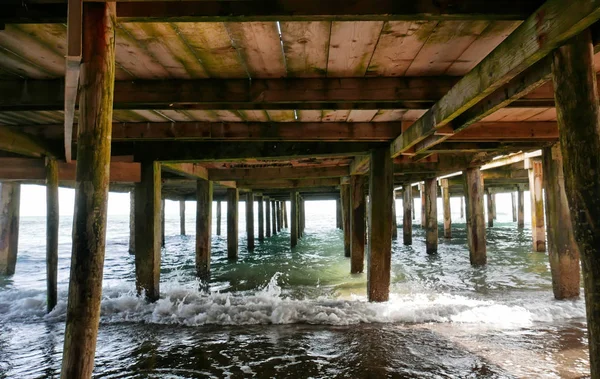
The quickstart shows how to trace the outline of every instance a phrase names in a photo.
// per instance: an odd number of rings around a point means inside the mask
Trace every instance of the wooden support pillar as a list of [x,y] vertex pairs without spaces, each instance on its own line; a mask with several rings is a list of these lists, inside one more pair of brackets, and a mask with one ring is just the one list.
[[472,265],[483,265],[487,264],[486,234],[484,212],[484,199],[483,201],[484,188],[483,177],[479,168],[469,168],[463,173],[466,199],[466,218],[467,238],[470,256],[470,261]]
[[207,281],[210,277],[211,244],[212,224],[212,211],[213,185],[212,181],[202,179],[197,179],[196,201],[197,199],[196,215],[196,273],[199,278]]
[[588,29],[572,39],[553,53],[552,75],[554,86],[559,134],[563,164],[565,189],[570,209],[570,214],[575,236],[581,257],[581,264],[583,273],[587,314],[587,324],[589,340],[591,378],[600,378],[600,199],[598,193],[600,182],[598,171],[600,167],[600,128],[596,76],[591,31]]
[[246,195],[246,203],[245,201],[246,209],[246,225],[247,241],[247,245],[248,251],[252,251],[255,247],[254,234],[254,196],[251,190]]
[[351,211],[351,234],[352,238],[351,245],[351,273],[362,273],[364,270],[364,256],[365,248],[366,226],[365,219],[366,211],[365,192],[366,176],[360,175],[352,175],[350,178],[350,186],[352,206]]
[[462,195],[460,198],[461,203],[460,208],[460,217],[462,220],[465,216],[464,215],[465,206],[464,202],[464,198]]
[[46,260],[47,284],[47,311],[50,312],[57,305],[57,281],[58,259],[59,218],[58,176],[58,166],[56,160],[50,159],[46,159],[46,178],[47,212]]
[[238,256],[238,213],[239,191],[237,188],[227,188],[227,238],[228,260],[237,260]]
[[267,238],[271,237],[271,205],[270,207],[271,202],[269,198],[268,197],[264,197],[265,207],[265,216],[266,236]]
[[[79,114],[75,192],[75,208],[73,226],[73,238],[65,335],[61,375],[62,378],[90,378],[92,374],[100,312],[105,243],[110,161],[115,65],[115,43],[116,3],[105,3],[85,3],[83,10],[83,44]],[[140,246],[136,242],[136,249]]]
[[278,233],[280,233],[282,228],[282,218],[281,203],[280,201],[276,201],[276,205],[277,229]]
[[288,222],[287,207],[285,199],[283,202],[282,200],[282,204],[283,222],[283,227],[287,229],[288,228],[289,228]]
[[[350,188],[349,184],[341,184],[340,189],[342,210],[342,214],[344,237],[344,253],[345,257],[351,257],[351,242],[350,213],[351,199],[350,192]],[[388,228],[391,230],[388,223]]]
[[135,238],[136,250],[135,255],[136,277],[136,287],[139,293],[145,292],[146,298],[150,301],[156,301],[159,297],[159,284],[161,251],[160,247],[161,239],[160,231],[161,215],[161,173],[160,164],[156,162],[142,162],[141,169],[141,181],[136,183],[135,196]]
[[160,209],[161,215],[160,214],[161,219],[161,247],[165,247],[165,239],[166,241],[165,234],[165,199],[162,199],[161,202],[161,211]]
[[579,249],[575,240],[570,214],[571,214],[568,203],[564,185],[563,162],[559,144],[543,148],[543,169],[547,223],[548,239],[548,249],[552,278],[554,295],[556,299],[579,298],[580,286],[580,258]]
[[512,217],[512,221],[515,222],[517,221],[517,217],[516,200],[516,196],[515,192],[511,192],[511,201]]
[[368,249],[367,286],[368,300],[377,302],[388,301],[391,271],[391,230],[389,226],[392,220],[393,164],[388,146],[371,151],[370,168],[369,193],[370,198],[369,205],[369,214],[370,226],[368,232],[369,237]]
[[304,208],[304,200],[302,196],[299,196],[298,212],[299,214],[299,221],[298,226],[299,224],[299,230],[298,234],[299,238],[302,238],[304,234],[305,221]]
[[403,241],[404,245],[412,245],[412,224],[413,216],[412,218],[413,210],[413,197],[412,186],[409,184],[404,184],[403,187]]
[[[411,203],[412,215],[412,219],[415,220],[416,218],[416,213],[415,202],[413,194],[411,194],[412,204]],[[412,186],[411,187],[412,189]]]
[[272,234],[273,236],[277,235],[277,220],[276,201],[274,200],[271,201],[272,221]]
[[392,200],[393,198],[392,205],[392,221],[391,225],[392,231],[392,238],[397,240],[398,234],[397,216],[396,209],[396,194],[395,189],[392,194]]
[[261,195],[257,196],[258,210],[258,241],[263,242],[265,237],[264,232],[264,210],[263,197],[264,196]]
[[437,253],[438,245],[438,230],[437,207],[437,180],[434,178],[430,179],[426,179],[424,185],[426,212],[426,250],[427,254],[433,254]]
[[186,235],[185,224],[185,200],[181,200],[179,201],[180,217],[180,235]]
[[343,229],[342,213],[341,204],[341,198],[337,198],[339,199],[336,199],[336,228],[339,229]]
[[444,225],[444,238],[448,239],[452,238],[451,217],[451,213],[450,196],[448,179],[442,179],[440,182],[442,190],[443,211]]
[[221,228],[222,220],[221,222],[222,216],[222,215],[221,200],[217,201],[216,208],[217,215],[216,216],[216,235],[219,236],[221,235]]
[[426,203],[425,197],[425,193],[424,184],[419,184],[419,188],[421,197],[421,227],[424,228],[426,227],[426,216],[425,201]]
[[492,203],[492,216],[493,220],[495,220],[497,219],[496,206],[496,194],[491,192],[490,191],[490,196]]
[[292,249],[297,245],[298,239],[298,194],[296,190],[292,190],[290,194],[291,210],[291,219],[290,242]]
[[135,253],[135,190],[131,191],[130,192],[130,218],[129,225],[130,229],[129,248],[129,254],[134,255]]
[[526,162],[526,168],[528,168],[529,176],[529,184],[531,199],[532,232],[533,247],[533,251],[538,252],[546,252],[545,239],[545,229],[544,210],[542,186],[543,178],[543,172],[541,159],[531,159]]
[[302,217],[301,221],[302,231],[302,235],[303,237],[305,233],[306,221],[306,210],[305,205],[306,207],[306,202],[304,198],[302,198],[301,207],[302,205]]
[[0,184],[0,275],[13,275],[15,272],[18,249],[19,226],[20,190],[20,184],[15,182],[4,182]]
[[489,190],[486,190],[487,210],[487,215],[486,213],[488,227],[492,228],[494,224],[493,220],[493,200],[492,195]]
[[523,229],[524,227],[524,190],[520,185],[518,188],[517,194],[517,198],[518,202],[517,203],[518,207],[517,216],[517,225],[519,229]]

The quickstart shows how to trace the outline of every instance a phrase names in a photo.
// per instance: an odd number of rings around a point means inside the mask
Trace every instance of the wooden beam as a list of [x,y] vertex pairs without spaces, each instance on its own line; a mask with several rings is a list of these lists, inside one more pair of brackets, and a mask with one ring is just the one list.
[[67,23],[67,55],[65,58],[66,65],[65,80],[64,113],[64,136],[65,158],[67,163],[71,162],[72,154],[73,125],[78,92],[80,71],[82,52],[82,28],[83,6],[83,0],[68,0]]
[[208,169],[208,176],[213,180],[227,180],[250,181],[255,181],[277,179],[300,179],[340,177],[347,176],[349,171],[347,166],[325,166],[323,167],[315,166],[313,167],[270,167],[248,168]]
[[[518,2],[499,0],[485,2],[473,0],[442,3],[422,0],[418,1],[403,1],[385,0],[369,1],[361,0],[350,3],[340,0],[317,1],[313,0],[279,0],[271,1],[267,4],[259,0],[247,1],[195,1],[151,0],[144,3],[136,1],[120,1],[116,4],[120,22],[188,22],[283,21],[313,21],[408,20],[523,20],[540,4],[540,0],[523,0]],[[3,6],[3,14],[0,18],[0,23],[64,23],[66,19],[65,0],[31,0],[24,4],[20,1],[8,0],[8,4]]]
[[163,171],[165,171],[192,179],[199,179],[208,180],[209,176],[206,168],[200,165],[192,163],[163,163],[161,166]]
[[593,2],[565,2],[560,0],[547,1],[464,77],[425,114],[394,141],[391,146],[392,157],[398,156],[429,136],[434,134],[435,130],[446,125],[512,79],[543,58],[570,38],[593,24],[600,16],[600,4]]
[[15,127],[4,126],[0,125],[0,150],[32,157],[41,157],[48,156],[54,158],[62,156],[62,154],[57,153],[57,149],[50,143],[38,137],[24,133]]
[[280,188],[299,189],[313,187],[334,187],[340,185],[340,180],[337,178],[318,178],[314,179],[278,179],[258,181],[247,181],[241,180],[237,182],[238,186],[245,189],[267,189]]
[[453,141],[514,141],[531,140],[554,141],[558,141],[558,128],[556,122],[480,122],[472,125],[452,135],[448,140]]
[[349,175],[364,175],[368,172],[370,165],[370,156],[368,155],[361,155],[356,157],[355,157],[350,166]]

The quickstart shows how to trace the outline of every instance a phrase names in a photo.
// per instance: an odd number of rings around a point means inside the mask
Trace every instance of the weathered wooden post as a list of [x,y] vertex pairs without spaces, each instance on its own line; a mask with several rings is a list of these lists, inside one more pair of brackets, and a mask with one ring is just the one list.
[[441,179],[440,181],[442,192],[443,211],[444,225],[444,238],[448,239],[452,238],[451,221],[451,215],[450,196],[448,179]]
[[372,151],[370,161],[369,200],[369,218],[370,222],[368,244],[367,291],[369,301],[380,302],[388,300],[391,274],[391,230],[389,226],[392,220],[393,166],[389,148],[383,147]]
[[565,192],[562,155],[558,143],[553,146],[543,148],[543,173],[545,190],[549,260],[551,269],[554,295],[556,299],[578,298],[580,290],[580,258],[579,249],[576,243],[570,216],[571,213]]
[[403,241],[404,245],[412,245],[412,216],[413,196],[412,187],[408,182],[403,185]]
[[130,229],[129,250],[129,254],[134,255],[135,253],[135,190],[131,190],[133,191],[130,191],[130,218],[129,225]]
[[[350,211],[351,200],[350,193],[350,188],[349,184],[341,184],[340,188],[342,211],[343,228],[344,234],[344,253],[345,257],[351,257],[351,242]],[[389,227],[391,232],[391,229],[388,223],[388,229]]]
[[467,238],[470,255],[470,261],[472,265],[483,265],[487,264],[486,234],[484,212],[484,199],[483,201],[484,188],[483,177],[479,168],[469,168],[463,172],[466,202],[466,218]]
[[512,221],[515,222],[517,221],[517,217],[516,200],[516,196],[514,191],[512,192],[511,193],[511,201],[512,217]]
[[464,215],[465,206],[464,202],[464,198],[462,195],[460,198],[461,203],[460,208],[460,217],[462,220],[465,216]]
[[276,201],[276,218],[277,229],[278,233],[280,233],[282,228],[282,216],[281,205],[281,201]]
[[266,236],[267,238],[271,237],[271,208],[270,206],[271,202],[269,198],[269,197],[264,196],[265,208],[265,218]]
[[263,198],[262,194],[257,196],[258,210],[258,241],[263,242],[265,237],[264,232],[264,211]]
[[426,179],[424,183],[426,213],[426,250],[427,254],[433,254],[437,253],[438,245],[438,230],[437,207],[437,181],[434,177],[430,179]]
[[165,247],[165,200],[164,197],[161,201],[161,247]]
[[181,200],[179,201],[180,219],[180,235],[186,235],[185,224],[185,200]]
[[300,237],[304,237],[305,225],[305,220],[306,222],[305,215],[305,201],[303,197],[300,197],[299,208],[300,213],[299,211],[300,216],[299,225],[300,229],[299,233]]
[[545,239],[545,227],[543,197],[542,189],[543,173],[541,159],[529,159],[525,161],[525,168],[528,169],[529,177],[529,186],[531,198],[532,235],[533,245],[533,251],[540,252],[546,252]]
[[283,224],[283,227],[287,229],[289,227],[288,224],[287,206],[285,200],[283,200],[282,203]]
[[290,242],[292,249],[297,245],[298,239],[298,195],[296,190],[292,190],[290,194],[291,210],[291,219]]
[[228,260],[237,260],[238,256],[238,213],[239,191],[237,188],[227,188],[227,238]]
[[352,238],[351,245],[351,273],[362,273],[364,269],[364,257],[366,230],[365,216],[366,212],[365,193],[366,176],[358,175],[352,175],[350,178],[350,186],[352,206],[351,212],[351,234]]
[[492,207],[492,216],[493,220],[495,220],[497,219],[496,208],[496,193],[494,193],[490,191],[490,195]]
[[397,191],[393,190],[392,197],[393,201],[392,202],[392,221],[391,225],[392,233],[392,238],[397,240],[398,234],[397,216],[396,209],[396,192]]
[[272,234],[273,236],[277,235],[277,222],[276,201],[274,200],[273,199],[271,203],[272,219]]
[[419,188],[421,197],[421,227],[424,228],[426,227],[426,216],[425,201],[426,203],[425,197],[425,193],[424,184],[419,184]]
[[221,235],[221,228],[222,220],[221,222],[222,216],[221,202],[219,199],[216,203],[216,213],[217,211],[216,220],[216,235],[219,236]]
[[591,378],[600,378],[600,222],[600,198],[598,194],[600,179],[597,172],[600,165],[600,128],[596,76],[594,65],[593,48],[591,32],[586,30],[562,47],[554,51],[552,71],[560,141],[563,163],[565,188],[570,208],[570,214],[576,241],[581,255],[585,292],[589,341]]
[[254,196],[252,190],[246,194],[246,203],[245,201],[246,209],[246,223],[247,243],[247,247],[249,251],[253,251],[255,247],[254,234]]
[[46,158],[46,179],[47,213],[46,263],[47,281],[47,311],[50,312],[57,305],[57,281],[58,259],[59,218],[58,176],[58,166],[56,160]]
[[524,189],[522,186],[518,186],[517,195],[518,203],[517,222],[517,226],[520,230],[524,228]]
[[342,214],[341,203],[341,192],[340,194],[340,198],[336,199],[336,228],[339,229],[343,229],[343,223],[342,218],[343,218]]
[[136,183],[135,194],[135,238],[136,250],[135,255],[136,277],[136,287],[139,293],[145,292],[146,298],[150,301],[157,301],[160,293],[159,289],[161,250],[161,203],[161,168],[159,162],[141,162],[141,181]]
[[109,2],[104,3],[84,3],[83,8],[83,18],[73,31],[69,26],[69,33],[78,35],[82,32],[81,89],[79,99],[79,115],[73,232],[72,254],[61,378],[89,378],[92,374],[100,312],[105,242],[108,193],[110,152],[115,65],[115,44],[116,4]]
[[0,275],[13,275],[15,272],[18,250],[19,224],[20,192],[20,184],[15,182],[4,182],[0,184]]
[[210,276],[211,244],[212,225],[212,211],[213,185],[212,181],[202,179],[198,179],[197,183],[196,198],[197,202],[196,215],[196,273],[199,278],[203,280],[208,280]]
[[493,213],[493,202],[492,195],[489,189],[488,189],[484,192],[486,192],[487,208],[487,215],[486,213],[488,227],[492,228],[494,224]]

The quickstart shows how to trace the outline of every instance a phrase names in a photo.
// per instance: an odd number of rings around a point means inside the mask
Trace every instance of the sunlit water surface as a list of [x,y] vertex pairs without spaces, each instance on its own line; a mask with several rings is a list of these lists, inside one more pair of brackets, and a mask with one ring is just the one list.
[[[402,229],[393,244],[391,300],[384,304],[366,303],[366,274],[349,275],[349,260],[343,256],[342,232],[335,229],[334,202],[308,202],[307,207],[306,237],[291,251],[287,231],[258,244],[254,252],[245,251],[245,235],[240,232],[240,256],[237,264],[226,261],[226,235],[213,236],[212,278],[208,292],[194,277],[194,236],[179,236],[177,218],[167,215],[167,241],[162,253],[161,300],[151,305],[135,295],[134,257],[128,254],[128,216],[109,216],[102,307],[94,376],[101,378],[230,378],[253,377],[300,378],[524,378],[583,377],[589,373],[584,301],[553,301],[547,255],[531,252],[530,229],[518,230],[499,204],[499,221],[493,229],[488,229],[488,266],[476,269],[469,265],[464,223],[456,212],[452,241],[440,238],[439,253],[432,257],[425,254],[424,234],[416,217],[413,246],[402,245]],[[71,218],[61,219],[59,266],[59,304],[52,313],[45,315],[45,218],[22,217],[17,273],[11,278],[0,278],[0,378],[58,378],[62,353],[69,270]],[[187,231],[194,231],[193,213],[188,211]],[[239,231],[245,230],[242,212]]]

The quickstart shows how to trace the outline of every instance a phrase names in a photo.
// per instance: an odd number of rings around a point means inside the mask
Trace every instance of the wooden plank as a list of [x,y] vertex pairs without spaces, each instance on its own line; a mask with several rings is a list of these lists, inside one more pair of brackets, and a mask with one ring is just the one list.
[[287,75],[294,77],[322,77],[326,75],[329,46],[331,23],[326,21],[317,21],[313,22],[281,22],[280,24],[283,47],[285,55],[285,62],[287,69]]
[[140,44],[123,26],[123,24],[118,24],[116,31],[116,63],[131,74],[138,79],[154,79],[169,78],[169,73],[151,53]]
[[600,17],[600,4],[589,2],[572,4],[556,0],[549,0],[522,24],[503,42],[495,49],[474,69],[457,83],[442,99],[414,124],[395,140],[391,147],[394,157],[407,150],[434,132],[436,128],[444,126],[513,78],[544,57],[571,37],[588,27]]
[[323,110],[322,119],[323,122],[345,122],[350,114],[350,110]]
[[558,128],[556,122],[480,122],[472,125],[468,128],[456,133],[447,140],[451,141],[501,141],[538,140],[558,140]]
[[269,120],[270,120],[274,122],[292,122],[296,121],[295,117],[295,113],[294,110],[269,110],[265,112],[268,114]]
[[340,184],[339,178],[314,178],[310,179],[279,179],[256,181],[258,180],[241,180],[237,181],[238,188],[253,189],[262,189],[285,188],[296,188],[298,189],[314,187],[334,187]]
[[56,158],[63,155],[57,153],[55,147],[40,138],[21,132],[16,128],[5,126],[0,126],[0,150],[6,151],[33,157],[38,157],[47,156]]
[[226,27],[228,31],[234,46],[244,61],[251,78],[276,78],[286,76],[286,70],[280,38],[276,22],[244,22],[242,23],[226,23]]
[[249,181],[275,179],[273,178],[284,179],[296,179],[319,178],[342,177],[347,176],[349,171],[347,166],[316,166],[312,167],[276,167],[254,168],[240,168],[218,169],[212,169],[208,170],[208,177],[212,180],[244,180]]
[[361,77],[365,75],[382,29],[383,22],[379,21],[356,21],[354,22],[332,22],[331,29],[331,38],[329,42],[329,54],[327,66],[327,77]]
[[347,117],[347,122],[369,122],[374,118],[378,111],[376,110],[351,110]]
[[189,178],[194,179],[199,179],[208,180],[209,175],[208,170],[204,167],[197,164],[191,163],[163,163],[161,166],[163,170],[169,172]]

